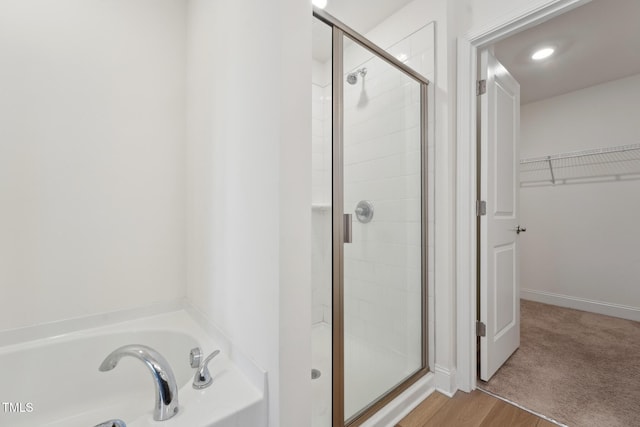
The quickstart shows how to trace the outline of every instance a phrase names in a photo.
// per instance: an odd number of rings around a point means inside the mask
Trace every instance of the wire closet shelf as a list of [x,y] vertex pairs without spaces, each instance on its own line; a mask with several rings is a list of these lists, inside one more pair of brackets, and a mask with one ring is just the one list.
[[576,182],[584,182],[608,180],[636,179],[640,178],[640,144],[625,145],[565,153],[525,159],[520,160],[520,186],[532,186],[550,184],[562,184]]

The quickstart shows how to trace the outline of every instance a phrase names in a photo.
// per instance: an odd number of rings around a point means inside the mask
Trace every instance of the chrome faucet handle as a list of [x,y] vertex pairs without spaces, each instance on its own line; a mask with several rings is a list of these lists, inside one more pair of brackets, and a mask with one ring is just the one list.
[[[194,376],[193,385],[193,389],[203,389],[209,386],[212,382],[212,378],[209,371],[208,367],[208,363],[216,356],[220,353],[220,350],[216,350],[212,353],[203,361],[201,361],[201,353],[199,347],[191,351],[191,366],[195,367],[199,368]],[[197,359],[198,364],[194,366],[194,361],[195,363]],[[198,351],[193,353],[196,349]]]

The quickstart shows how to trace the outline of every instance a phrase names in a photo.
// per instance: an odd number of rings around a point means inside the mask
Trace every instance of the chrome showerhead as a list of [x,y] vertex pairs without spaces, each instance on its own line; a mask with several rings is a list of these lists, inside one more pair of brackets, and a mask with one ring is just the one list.
[[365,77],[367,73],[367,69],[363,67],[363,68],[357,70],[348,74],[346,80],[349,84],[354,85],[357,83],[358,79],[358,74],[364,78]]

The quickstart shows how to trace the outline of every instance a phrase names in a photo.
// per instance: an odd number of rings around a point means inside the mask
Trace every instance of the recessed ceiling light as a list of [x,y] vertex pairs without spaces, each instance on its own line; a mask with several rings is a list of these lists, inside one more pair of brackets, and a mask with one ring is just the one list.
[[327,0],[312,0],[312,4],[317,7],[321,9],[323,9],[325,8],[327,4]]
[[538,50],[530,57],[534,60],[541,60],[547,58],[553,54],[555,49],[550,47],[546,47]]

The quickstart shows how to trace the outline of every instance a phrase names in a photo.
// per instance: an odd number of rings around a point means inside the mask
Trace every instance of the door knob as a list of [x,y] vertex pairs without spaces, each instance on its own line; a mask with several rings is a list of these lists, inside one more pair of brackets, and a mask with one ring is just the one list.
[[522,227],[521,227],[518,225],[516,229],[516,233],[519,234],[522,232],[526,232],[526,228]]

